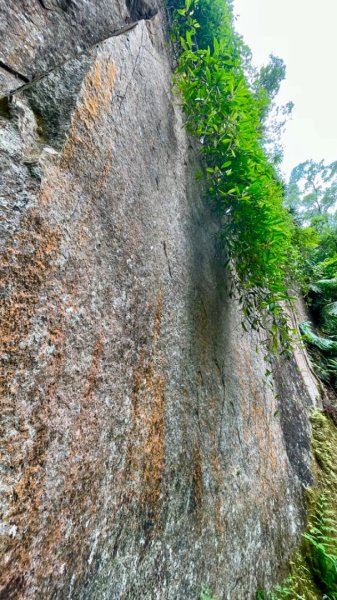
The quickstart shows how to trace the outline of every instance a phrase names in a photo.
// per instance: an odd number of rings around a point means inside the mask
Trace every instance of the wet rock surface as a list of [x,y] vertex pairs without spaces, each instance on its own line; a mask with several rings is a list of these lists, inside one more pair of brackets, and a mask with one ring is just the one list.
[[[194,144],[186,137],[177,100],[171,90],[171,69],[165,34],[163,14],[103,43],[88,55],[77,58],[1,108],[2,284],[2,428],[0,597],[22,599],[131,600],[198,599],[201,585],[208,584],[219,598],[235,600],[253,598],[257,587],[273,582],[286,563],[303,525],[302,488],[310,482],[308,412],[313,401],[294,362],[275,366],[275,386],[266,375],[261,343],[256,334],[243,332],[240,311],[228,293],[215,220],[205,204],[200,183],[194,178],[199,162]],[[55,62],[49,39],[57,40],[62,60],[69,50],[87,43],[90,28],[118,28],[131,9],[118,2],[109,3],[44,1],[29,4],[28,52],[14,53],[10,65],[27,76]],[[11,17],[9,40],[25,22],[19,14]],[[15,11],[16,3],[2,1],[1,11]],[[62,45],[69,22],[78,24]]]

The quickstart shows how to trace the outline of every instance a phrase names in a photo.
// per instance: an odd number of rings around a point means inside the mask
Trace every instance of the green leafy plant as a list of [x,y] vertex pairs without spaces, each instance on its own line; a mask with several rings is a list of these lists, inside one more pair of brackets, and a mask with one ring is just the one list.
[[321,493],[318,499],[312,527],[303,536],[309,543],[311,552],[308,553],[309,559],[314,576],[318,581],[322,589],[333,597],[337,597],[337,524],[334,516],[334,512],[330,508],[328,500],[325,494]]
[[216,600],[218,599],[214,597],[208,587],[203,586],[200,596],[200,600]]
[[204,161],[209,200],[222,222],[222,239],[228,255],[227,265],[231,270],[235,290],[239,291],[238,296],[245,317],[253,328],[267,329],[271,348],[275,351],[280,340],[282,351],[290,350],[291,336],[283,311],[282,303],[289,299],[287,293],[287,278],[293,259],[292,234],[293,224],[288,212],[283,206],[283,187],[263,147],[263,129],[261,125],[261,116],[269,102],[267,94],[255,93],[246,78],[244,67],[244,46],[234,30],[231,6],[228,2],[214,3],[209,0],[187,0],[176,10],[173,28],[174,40],[180,51],[175,81],[176,87],[179,91],[187,129],[199,142]]
[[323,352],[327,354],[337,354],[337,341],[323,337],[318,335],[313,332],[311,322],[307,321],[300,324],[300,330],[305,341],[309,344],[317,348]]
[[[288,577],[283,584],[276,586],[270,591],[258,590],[256,600],[282,600],[287,598],[291,600],[307,600],[311,598],[324,598],[328,600],[337,599],[337,525],[334,511],[330,509],[330,504],[325,494],[321,493],[316,502],[312,526],[303,534],[303,538],[307,544],[302,547],[308,567],[295,568],[294,574]],[[312,594],[312,590],[307,586],[311,579],[317,591]],[[304,573],[304,577],[300,576]]]
[[298,594],[294,589],[293,585],[294,581],[293,577],[289,576],[286,580],[283,585],[275,586],[273,590],[269,591],[259,590],[256,595],[256,600],[282,600],[286,599],[293,600],[306,600],[302,594]]

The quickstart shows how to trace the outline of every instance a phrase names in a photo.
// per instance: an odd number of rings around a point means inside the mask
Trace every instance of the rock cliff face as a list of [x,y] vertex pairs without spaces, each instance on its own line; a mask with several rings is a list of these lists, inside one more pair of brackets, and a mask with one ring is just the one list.
[[[215,221],[204,203],[201,186],[193,177],[198,165],[197,152],[184,131],[177,98],[172,94],[170,57],[166,40],[164,10],[126,32],[123,27],[157,12],[153,4],[115,0],[37,0],[19,2],[1,0],[1,66],[3,95],[35,77],[35,82],[1,102],[2,285],[2,434],[1,501],[2,565],[0,571],[0,598],[96,600],[198,600],[201,586],[207,584],[220,599],[252,599],[258,586],[267,585],[280,575],[304,524],[302,489],[311,482],[308,413],[318,393],[300,352],[288,363],[273,361],[273,377],[266,378],[261,339],[242,330],[240,310],[228,294]],[[88,47],[116,32],[120,34],[87,51]]]

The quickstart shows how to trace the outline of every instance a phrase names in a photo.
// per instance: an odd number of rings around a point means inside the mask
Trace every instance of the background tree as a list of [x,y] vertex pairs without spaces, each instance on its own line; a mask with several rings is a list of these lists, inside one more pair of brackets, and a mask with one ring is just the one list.
[[324,217],[321,222],[323,223],[332,223],[335,219],[332,209],[337,203],[337,160],[327,165],[322,159],[319,163],[312,160],[308,160],[295,167],[292,171],[286,191],[286,205],[296,211],[303,221],[312,224],[315,218],[318,226],[320,222],[320,217]]
[[261,110],[260,117],[263,130],[263,141],[264,147],[270,159],[276,166],[281,163],[283,156],[283,148],[281,142],[281,137],[287,122],[291,115],[294,105],[291,101],[283,105],[279,105],[276,100],[282,82],[286,76],[286,67],[284,62],[281,58],[271,54],[267,65],[262,66],[260,70],[255,73],[255,79],[253,82],[253,89],[256,96],[261,102]]
[[321,378],[337,388],[337,221],[336,217],[337,199],[337,161],[327,164],[323,160],[319,162],[308,160],[293,168],[286,190],[286,205],[291,211],[298,226],[295,240],[298,250],[302,287],[310,308],[314,326],[308,322],[301,324],[301,332],[309,346],[314,363]]

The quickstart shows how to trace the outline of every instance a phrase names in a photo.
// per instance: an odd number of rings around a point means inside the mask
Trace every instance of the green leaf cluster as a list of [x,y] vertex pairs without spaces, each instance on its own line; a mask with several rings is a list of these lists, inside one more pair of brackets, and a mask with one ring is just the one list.
[[174,39],[180,50],[175,80],[180,95],[187,131],[198,139],[204,160],[209,200],[222,221],[222,239],[228,255],[227,263],[231,269],[245,317],[253,327],[265,327],[272,335],[272,345],[275,350],[280,338],[283,348],[289,348],[290,339],[286,321],[282,316],[282,303],[287,297],[287,275],[290,271],[293,258],[292,237],[293,222],[287,210],[283,205],[283,187],[263,147],[263,130],[261,118],[269,101],[267,94],[256,94],[247,81],[244,68],[245,50],[241,40],[233,28],[233,17],[230,3],[225,1],[197,0],[188,0],[176,10],[173,31]]
[[311,569],[315,579],[319,582],[321,589],[332,597],[337,598],[337,524],[334,511],[330,509],[327,496],[322,492],[318,499],[312,527],[303,536],[305,540],[309,542],[311,552],[308,553]]
[[200,600],[217,600],[212,594],[208,587],[203,586],[201,592],[200,596]]
[[337,355],[337,341],[318,335],[313,331],[311,322],[307,321],[300,324],[300,330],[303,337],[306,342],[322,351],[324,353],[330,355]]

